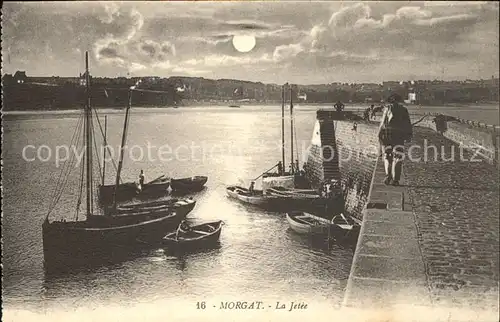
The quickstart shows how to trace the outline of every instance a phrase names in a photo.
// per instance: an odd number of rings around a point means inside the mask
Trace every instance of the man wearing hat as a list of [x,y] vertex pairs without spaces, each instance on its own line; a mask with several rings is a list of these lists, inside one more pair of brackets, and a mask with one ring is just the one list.
[[379,138],[383,153],[384,159],[384,167],[386,175],[384,182],[386,184],[399,185],[399,182],[402,170],[402,163],[404,155],[404,145],[405,141],[410,141],[412,137],[412,126],[408,111],[405,107],[401,105],[402,99],[400,95],[396,94],[391,94],[387,100],[388,104],[383,113],[379,131]]

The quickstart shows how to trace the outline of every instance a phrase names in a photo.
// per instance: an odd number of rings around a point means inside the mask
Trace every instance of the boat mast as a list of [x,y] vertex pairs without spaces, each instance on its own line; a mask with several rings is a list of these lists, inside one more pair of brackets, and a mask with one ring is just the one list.
[[290,85],[290,124],[291,128],[290,132],[291,138],[291,172],[293,175],[294,171],[294,163],[293,156],[294,146],[293,141],[294,137],[293,130],[293,97],[292,85]]
[[104,139],[103,158],[103,165],[102,182],[103,187],[105,183],[105,177],[106,171],[105,173],[106,158],[107,140],[107,115],[105,115],[104,126]]
[[[285,118],[284,114],[285,104],[285,85],[283,85],[282,88],[282,168],[283,170],[282,171],[284,172],[286,168],[285,159],[285,137],[284,139],[285,133],[284,134],[285,128]],[[280,175],[283,175],[283,173],[280,173]]]
[[123,160],[125,145],[126,144],[127,130],[131,105],[132,93],[134,86],[129,89],[128,94],[128,102],[125,115],[124,125],[121,144],[120,153],[120,157],[118,165],[114,191],[113,196],[113,209],[116,209],[116,199],[118,187],[119,185],[121,172],[123,164]]
[[85,136],[86,140],[85,144],[86,148],[86,190],[87,198],[86,202],[87,208],[87,216],[91,216],[93,212],[92,205],[92,140],[92,135],[91,120],[92,116],[91,105],[90,78],[89,69],[88,50],[85,54],[86,86],[87,102],[85,110]]

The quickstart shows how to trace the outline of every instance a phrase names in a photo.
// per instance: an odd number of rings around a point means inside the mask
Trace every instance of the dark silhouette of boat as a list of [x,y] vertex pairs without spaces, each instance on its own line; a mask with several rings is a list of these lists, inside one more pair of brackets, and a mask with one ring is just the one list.
[[[141,186],[138,182],[132,182],[122,183],[118,185],[118,190],[116,194],[117,201],[127,201],[137,197],[160,197],[169,194],[168,189],[170,186],[170,180],[167,176],[163,175],[149,182],[148,182]],[[115,195],[114,192],[116,185],[99,185],[98,189],[99,193],[99,201],[103,204],[111,204]]]
[[[85,147],[84,160],[81,167],[80,193],[76,205],[76,217],[74,221],[59,220],[50,222],[49,217],[60,198],[55,197],[42,225],[42,232],[45,269],[50,271],[64,270],[91,261],[95,257],[103,259],[111,256],[116,251],[126,251],[133,248],[141,240],[151,241],[160,240],[169,231],[176,228],[183,218],[173,211],[157,213],[152,212],[125,216],[112,216],[100,215],[94,208],[94,200],[93,155],[94,131],[92,118],[95,113],[98,124],[97,112],[91,108],[90,89],[91,80],[88,67],[88,52],[86,52],[85,59],[86,70],[85,79],[87,98],[84,113],[75,130],[75,134],[83,128],[84,136],[83,143]],[[62,180],[56,187],[55,196],[62,194],[73,164],[69,161],[70,166],[63,166]],[[132,91],[136,87],[131,87],[128,93],[129,97],[129,103],[126,110],[124,132],[122,140],[122,152],[125,145],[126,129],[129,114]],[[84,190],[85,191],[86,201],[86,207],[85,220],[78,220],[78,216]],[[119,181],[119,176],[123,159],[120,159],[117,175],[117,184]]]
[[238,105],[229,105],[229,107],[234,108],[239,108],[242,106]]
[[193,176],[193,177],[177,179],[171,179],[170,184],[173,191],[180,192],[197,192],[202,190],[208,179],[208,177],[206,176]]
[[176,212],[180,217],[184,218],[194,209],[196,202],[193,198],[181,199],[173,198],[173,199],[149,202],[145,203],[139,203],[123,205],[117,206],[116,208],[112,207],[105,208],[106,213],[113,216],[119,216],[138,215],[146,213],[152,213],[156,214],[161,213]]
[[179,227],[177,231],[172,232],[163,237],[162,242],[165,246],[172,247],[179,247],[184,251],[186,250],[210,247],[219,242],[223,224],[223,221],[219,221],[206,223],[190,227],[190,230],[184,231]]

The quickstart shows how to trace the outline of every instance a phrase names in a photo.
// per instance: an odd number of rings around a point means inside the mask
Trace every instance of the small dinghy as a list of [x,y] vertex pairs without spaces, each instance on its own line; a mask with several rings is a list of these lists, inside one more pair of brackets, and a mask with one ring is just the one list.
[[196,192],[202,190],[208,179],[208,177],[206,176],[192,176],[194,177],[187,178],[175,179],[171,179],[170,184],[171,187],[173,191],[180,192]]
[[303,212],[293,212],[291,213],[287,213],[286,217],[290,227],[294,231],[300,234],[327,234],[329,233],[336,236],[341,236],[345,237],[351,234],[351,233],[359,231],[360,225],[360,221],[356,220],[352,217],[341,214],[335,216],[330,220],[307,213]]
[[307,213],[303,212],[294,212],[286,214],[286,218],[288,222],[291,229],[297,233],[302,234],[328,234],[328,230],[331,224],[329,220]]
[[336,234],[340,233],[341,235],[343,234],[345,238],[353,233],[359,232],[361,226],[361,222],[353,217],[340,214],[332,217],[331,223],[332,233]]
[[215,222],[211,222],[199,225],[189,227],[188,229],[184,230],[181,223],[176,231],[170,233],[163,237],[162,241],[163,245],[180,247],[184,249],[188,249],[212,246],[218,242],[224,222],[219,220]]
[[239,186],[230,186],[226,188],[227,195],[231,198],[241,201],[241,202],[264,207],[271,206],[275,206],[278,199],[273,196],[268,196],[264,195],[262,190],[253,190],[252,193],[249,189]]

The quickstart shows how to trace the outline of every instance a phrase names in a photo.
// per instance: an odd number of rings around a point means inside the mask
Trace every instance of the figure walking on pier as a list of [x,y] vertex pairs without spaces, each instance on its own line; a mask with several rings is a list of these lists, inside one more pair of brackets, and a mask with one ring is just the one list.
[[384,157],[384,167],[386,175],[384,182],[386,184],[399,185],[399,182],[402,170],[402,164],[404,156],[404,145],[405,141],[410,141],[412,137],[412,126],[408,111],[404,106],[399,103],[403,100],[399,94],[393,94],[388,97],[387,101],[389,104],[386,108],[383,113],[379,131],[379,138]]

